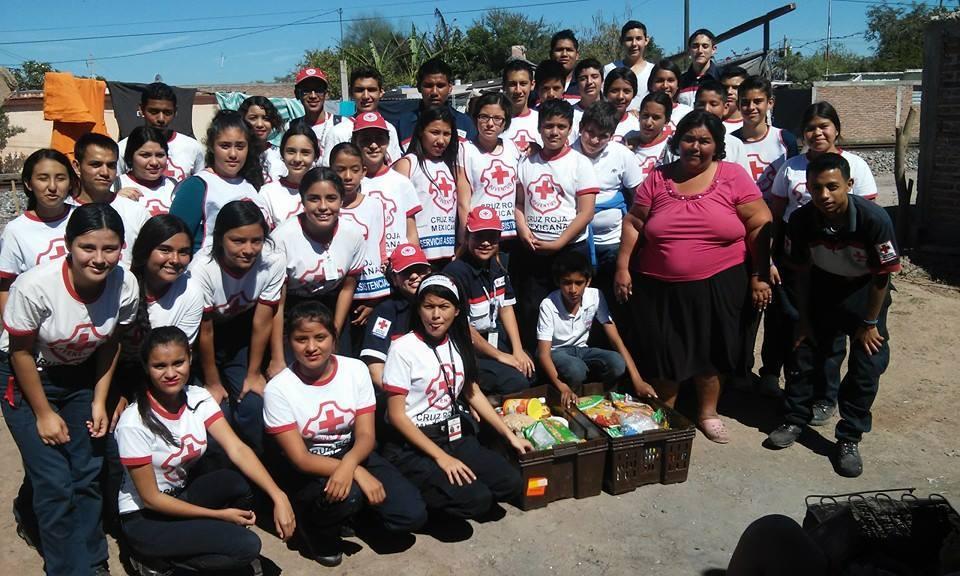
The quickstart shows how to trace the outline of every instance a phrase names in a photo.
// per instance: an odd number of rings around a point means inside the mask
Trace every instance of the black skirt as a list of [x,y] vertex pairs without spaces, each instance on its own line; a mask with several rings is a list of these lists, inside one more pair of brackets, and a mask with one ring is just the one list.
[[744,308],[747,302],[749,280],[746,265],[736,265],[703,280],[683,282],[663,281],[641,273],[634,273],[631,306],[635,323],[634,354],[641,375],[646,379],[661,379],[681,382],[697,375],[733,373],[742,369],[744,352],[743,337]]

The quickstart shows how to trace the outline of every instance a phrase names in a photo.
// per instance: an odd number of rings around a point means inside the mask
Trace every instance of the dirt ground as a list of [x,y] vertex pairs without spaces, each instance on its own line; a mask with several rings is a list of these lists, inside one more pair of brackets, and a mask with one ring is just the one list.
[[[393,575],[401,565],[403,572],[421,574],[623,574],[692,575],[725,568],[742,530],[756,517],[777,512],[802,520],[805,495],[914,487],[920,494],[941,493],[960,508],[960,425],[954,411],[960,403],[957,381],[960,315],[960,290],[935,284],[915,272],[898,278],[890,318],[892,360],[874,407],[874,429],[860,445],[866,468],[860,479],[844,479],[835,474],[828,458],[833,446],[833,426],[813,429],[794,447],[773,453],[760,444],[779,422],[777,402],[728,391],[720,408],[732,436],[729,446],[712,445],[699,434],[694,443],[689,479],[683,484],[647,486],[621,496],[602,495],[591,499],[558,501],[543,509],[525,513],[506,505],[502,520],[469,524],[418,535],[389,549],[353,538],[352,552],[338,569],[325,569],[289,550],[274,537],[261,531],[264,555],[290,575],[363,573]],[[0,426],[0,460],[8,463],[0,471],[0,574],[40,574],[41,559],[17,538],[9,508],[22,475],[18,453],[5,426]],[[122,574],[115,543],[111,541],[111,567]]]

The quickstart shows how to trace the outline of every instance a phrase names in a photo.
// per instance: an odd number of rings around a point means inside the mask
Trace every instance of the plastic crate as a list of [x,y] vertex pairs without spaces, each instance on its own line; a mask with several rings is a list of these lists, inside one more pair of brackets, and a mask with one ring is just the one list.
[[[640,486],[657,483],[667,484],[684,482],[687,478],[696,427],[686,418],[657,399],[647,398],[641,401],[663,410],[670,425],[669,430],[653,430],[638,435],[622,437],[611,437],[601,428],[597,426],[608,440],[609,451],[604,475],[603,488],[611,494],[620,494],[632,491]],[[580,412],[580,417],[589,419]]]
[[[580,438],[585,438],[584,442],[560,444],[548,449],[519,454],[506,446],[510,459],[516,464],[522,474],[524,490],[518,505],[524,511],[543,507],[553,501],[569,498],[584,498],[598,495],[601,491],[603,482],[603,472],[607,455],[607,436],[576,410],[571,411],[551,406],[552,413],[568,420],[571,431]],[[504,400],[516,398],[547,397],[546,386],[540,386],[518,393],[504,396]]]

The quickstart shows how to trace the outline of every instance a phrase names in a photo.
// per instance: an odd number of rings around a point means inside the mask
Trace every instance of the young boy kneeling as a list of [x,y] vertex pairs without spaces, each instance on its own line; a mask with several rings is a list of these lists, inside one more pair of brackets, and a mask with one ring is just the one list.
[[[559,287],[540,303],[537,331],[537,355],[543,371],[549,381],[561,393],[561,402],[565,407],[575,403],[584,383],[589,380],[600,381],[610,387],[627,372],[637,396],[657,396],[652,387],[642,379],[614,324],[604,298],[598,289],[590,287],[593,271],[588,258],[577,252],[567,252],[557,255],[553,268],[553,279]],[[617,351],[588,347],[587,342],[591,327],[595,319],[600,322],[609,341]]]

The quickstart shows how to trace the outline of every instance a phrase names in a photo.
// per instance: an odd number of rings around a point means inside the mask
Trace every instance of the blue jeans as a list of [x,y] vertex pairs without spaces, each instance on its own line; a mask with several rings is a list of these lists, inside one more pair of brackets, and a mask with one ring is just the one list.
[[[88,365],[47,369],[40,372],[42,386],[51,408],[66,422],[71,440],[64,445],[50,446],[44,444],[38,433],[36,415],[15,384],[12,390],[12,398],[2,400],[2,414],[21,455],[26,474],[33,487],[33,508],[37,519],[46,572],[57,576],[66,575],[89,576],[92,567],[108,560],[107,544],[101,528],[102,500],[98,477],[103,464],[103,439],[91,439],[85,423],[92,418],[92,371]],[[0,382],[11,385],[13,374],[6,354],[0,356]]]
[[560,380],[567,384],[575,393],[580,393],[583,384],[588,381],[599,381],[609,386],[615,383],[626,372],[626,365],[620,354],[614,351],[582,346],[564,346],[552,350],[551,358],[557,370]]

